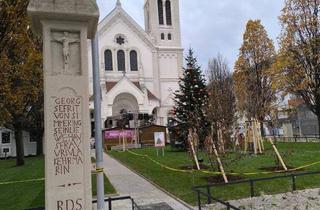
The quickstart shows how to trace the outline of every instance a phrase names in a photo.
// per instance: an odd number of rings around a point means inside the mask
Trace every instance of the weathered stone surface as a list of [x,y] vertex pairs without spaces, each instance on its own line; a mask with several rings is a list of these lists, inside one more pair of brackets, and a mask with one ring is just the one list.
[[88,38],[92,38],[97,30],[97,26],[99,17],[99,10],[95,0],[31,0],[28,7],[28,11],[30,18],[31,16],[31,21],[35,31],[40,34],[42,33],[42,27],[41,20],[50,20],[73,21],[78,21],[76,22],[82,21],[86,23],[88,28]]
[[96,31],[96,27],[92,24],[97,22],[99,13],[94,1],[86,0],[31,0],[28,10],[33,22],[33,26],[43,37],[44,71],[44,103],[45,125],[45,200],[46,210],[92,210],[91,174],[90,141],[89,96],[88,54],[87,37],[93,37]]

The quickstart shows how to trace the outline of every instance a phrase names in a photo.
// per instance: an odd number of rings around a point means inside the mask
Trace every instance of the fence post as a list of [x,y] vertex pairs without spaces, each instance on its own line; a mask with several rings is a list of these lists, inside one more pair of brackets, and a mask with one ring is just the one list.
[[254,197],[254,181],[250,179],[249,181],[250,183],[250,189],[251,197]]
[[231,203],[227,202],[227,210],[230,210],[231,208],[230,204]]
[[132,210],[134,210],[135,206],[134,208],[134,203],[133,198],[131,198],[132,208]]
[[296,191],[296,178],[292,173],[292,190],[295,191]]
[[201,192],[197,191],[197,195],[198,203],[199,210],[201,210],[201,200],[200,193]]
[[210,186],[207,186],[207,195],[208,193],[207,200],[208,204],[211,204],[211,195]]
[[111,210],[112,210],[112,203],[111,198],[109,198],[108,203],[108,209]]

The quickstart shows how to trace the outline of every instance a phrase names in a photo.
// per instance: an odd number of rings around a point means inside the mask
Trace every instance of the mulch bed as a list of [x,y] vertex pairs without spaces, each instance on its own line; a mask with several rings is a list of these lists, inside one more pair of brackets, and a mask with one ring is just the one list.
[[[282,166],[272,166],[270,167],[264,167],[258,168],[261,170],[273,172],[280,171],[284,171],[284,170]],[[293,169],[296,167],[288,166],[287,167],[288,170]],[[299,170],[294,170],[297,171],[304,171],[304,169],[297,169]],[[282,172],[284,173],[286,172]]]
[[[222,175],[217,175],[213,176],[209,176],[203,177],[201,178],[205,180],[210,184],[214,184],[225,183],[223,178]],[[236,181],[243,180],[246,178],[239,176],[231,175],[227,175],[227,178],[229,182],[232,181]]]
[[[179,169],[186,170],[193,170],[197,169],[197,166],[196,165],[192,166],[190,165],[187,165],[179,167]],[[207,165],[201,164],[199,165],[201,170],[204,169],[209,169],[211,168]]]

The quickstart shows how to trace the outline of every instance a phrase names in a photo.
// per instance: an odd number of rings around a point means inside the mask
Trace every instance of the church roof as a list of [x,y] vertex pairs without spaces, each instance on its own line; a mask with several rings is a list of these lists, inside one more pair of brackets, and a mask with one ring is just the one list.
[[128,13],[122,8],[121,3],[117,2],[116,6],[98,25],[98,30],[99,34],[100,34],[107,30],[112,24],[116,23],[116,21],[120,19],[131,29],[136,32],[137,35],[149,46],[153,48],[154,46],[154,42],[151,36],[145,32],[145,31]]
[[[106,82],[106,90],[107,92],[111,91],[113,87],[115,87],[118,82]],[[150,100],[160,100],[148,89],[147,88],[148,94],[149,101]],[[142,91],[142,88],[139,82],[132,82],[136,87]]]

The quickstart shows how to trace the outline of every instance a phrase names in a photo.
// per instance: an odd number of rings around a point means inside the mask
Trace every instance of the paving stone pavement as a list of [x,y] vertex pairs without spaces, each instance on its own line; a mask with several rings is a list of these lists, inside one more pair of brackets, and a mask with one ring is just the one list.
[[[104,171],[106,175],[120,196],[131,196],[139,206],[144,206],[145,209],[160,210],[165,210],[169,209],[168,206],[175,210],[188,210],[193,209],[185,204],[170,196],[166,193],[159,189],[155,186],[120,163],[106,154],[104,154]],[[116,201],[112,203],[113,210],[122,210],[131,209],[131,201]],[[163,207],[158,205],[162,203],[168,204],[167,209],[164,204]]]

